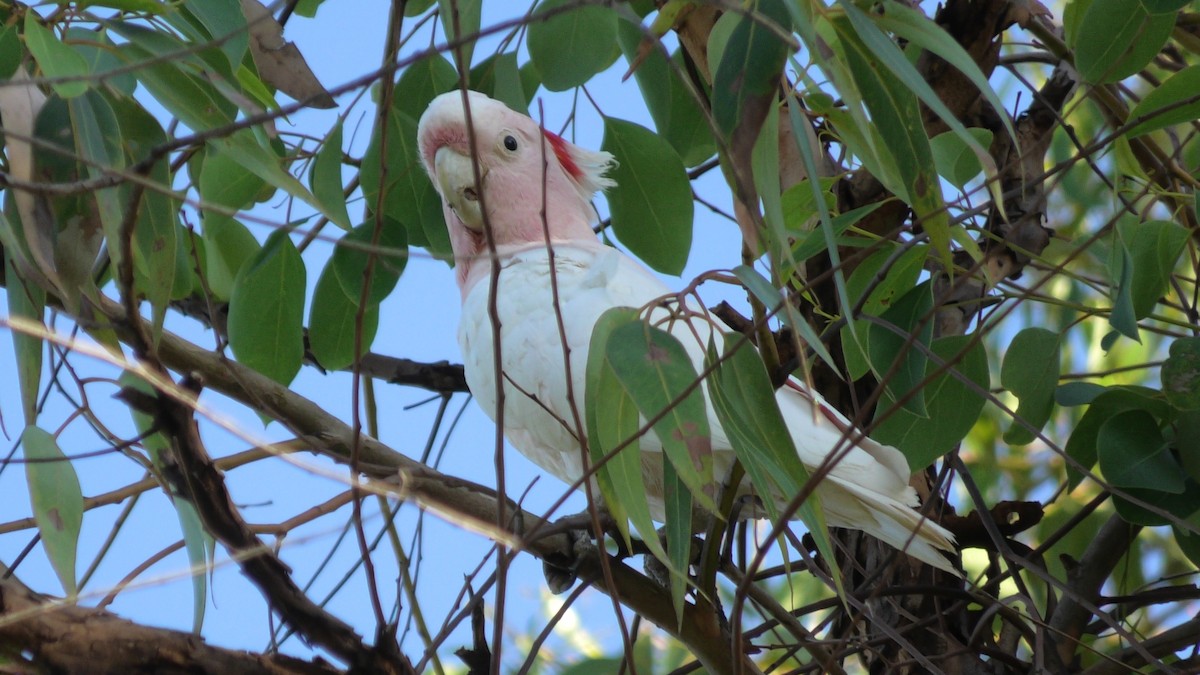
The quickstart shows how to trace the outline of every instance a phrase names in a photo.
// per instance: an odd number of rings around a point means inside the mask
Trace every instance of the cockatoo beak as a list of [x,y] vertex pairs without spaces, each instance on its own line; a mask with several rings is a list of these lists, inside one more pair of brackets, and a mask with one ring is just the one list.
[[[445,202],[466,227],[476,232],[483,232],[483,217],[475,180],[475,173],[471,157],[460,153],[448,146],[443,146],[436,151],[434,165],[435,174],[439,189]],[[480,173],[481,183],[487,172],[481,166]]]

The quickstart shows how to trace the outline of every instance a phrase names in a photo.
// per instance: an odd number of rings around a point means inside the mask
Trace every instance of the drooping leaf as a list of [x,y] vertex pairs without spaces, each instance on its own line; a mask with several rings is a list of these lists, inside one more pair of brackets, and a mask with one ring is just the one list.
[[1055,403],[1061,406],[1071,407],[1089,404],[1108,388],[1096,383],[1076,381],[1064,383],[1056,388],[1054,397]]
[[203,202],[226,207],[237,210],[248,208],[267,185],[263,179],[233,159],[229,154],[213,147],[208,147],[203,154],[198,175],[193,175]]
[[233,218],[212,212],[204,214],[202,238],[206,252],[204,270],[208,287],[214,297],[220,300],[228,300],[232,294],[235,280],[243,266],[257,254],[261,248],[259,243],[245,226]]
[[[811,478],[799,456],[793,439],[780,410],[775,392],[760,356],[747,345],[737,346],[733,339],[726,339],[721,354],[722,359],[706,383],[715,411],[735,453],[745,469],[758,495],[766,495],[763,505],[772,521],[779,520],[779,498],[786,499],[798,494]],[[796,513],[806,525],[822,555],[836,564],[822,506],[816,498],[810,498],[801,504]],[[714,345],[709,346],[707,366],[712,366],[719,358]]]
[[[989,389],[989,371],[986,351],[982,342],[971,345],[973,336],[953,336],[934,340],[929,348],[940,361],[952,361],[962,356],[953,369],[934,378],[924,389],[927,416],[920,416],[902,408],[894,411],[875,427],[871,435],[876,441],[901,449],[914,472],[922,469],[953,449],[966,435],[978,420],[987,399],[981,394]],[[895,400],[886,389],[877,408],[877,416],[894,408]],[[940,367],[938,361],[930,358],[925,375],[930,375]],[[959,379],[964,377],[973,387]]]
[[[571,0],[540,0],[528,28],[527,46],[531,59],[541,75],[543,84],[549,91],[563,91],[583,84],[610,65],[619,52],[616,45],[617,15],[611,8],[599,5],[572,6]],[[540,15],[553,13],[552,17],[544,20]]]
[[947,269],[952,269],[950,227],[924,122],[916,94],[898,78],[889,72],[880,55],[864,42],[849,16],[854,10],[848,6],[848,17],[832,21],[837,33],[840,50],[874,124],[869,129],[878,133],[882,141],[878,148],[881,156],[889,155],[896,168],[904,189],[898,195],[911,205],[917,218]]
[[1082,17],[1074,35],[1075,65],[1084,81],[1095,84],[1115,82],[1134,74],[1147,65],[1162,48],[1175,24],[1174,13],[1150,14],[1142,3],[1120,0],[1093,0]]
[[339,217],[331,222],[348,224],[350,222],[346,206],[346,198],[343,191],[341,170],[342,162],[342,126],[340,121],[325,139],[312,164],[310,175],[310,183],[311,191],[317,201],[321,203],[325,210]]
[[88,64],[82,56],[69,46],[60,41],[52,31],[41,25],[41,18],[38,13],[30,11],[25,13],[24,30],[25,42],[45,76],[52,79],[59,78],[81,78],[70,81],[51,83],[54,90],[65,99],[80,96],[88,90],[90,85],[86,78],[89,74]]
[[706,490],[713,482],[712,450],[706,408],[702,391],[696,384],[698,377],[692,361],[678,340],[669,333],[641,322],[630,322],[613,328],[606,346],[606,356],[614,372],[646,420],[653,420],[652,429],[680,478],[689,488],[695,501],[711,512],[716,507]]
[[[900,402],[903,408],[919,416],[927,416],[924,387],[920,386],[927,369],[928,359],[922,347],[927,348],[932,338],[932,322],[929,318],[932,302],[931,282],[925,282],[901,296],[892,307],[880,315],[881,322],[872,322],[867,330],[868,353],[872,370],[892,398]],[[903,333],[912,333],[912,339]]]
[[1133,107],[1129,114],[1129,121],[1143,120],[1126,133],[1126,137],[1131,138],[1173,125],[1192,121],[1200,117],[1200,100],[1196,100],[1196,92],[1200,90],[1200,66],[1193,65],[1173,74],[1159,85],[1148,92],[1142,100]]
[[642,126],[627,121],[605,117],[605,133],[601,148],[613,154],[619,164],[609,173],[617,185],[605,192],[611,211],[612,225],[617,237],[636,255],[656,270],[669,274],[680,274],[687,262],[692,240],[693,207],[691,186],[682,162],[671,146],[660,137]]
[[83,513],[83,498],[78,477],[72,464],[59,447],[51,434],[35,426],[27,426],[21,438],[25,461],[26,476],[35,521],[46,553],[68,597],[72,598],[77,594],[76,563],[77,549]]
[[[1109,388],[1094,399],[1073,430],[1065,447],[1066,454],[1074,460],[1085,470],[1089,470],[1097,462],[1097,438],[1103,424],[1116,415],[1129,410],[1144,410],[1157,419],[1163,419],[1168,413],[1168,406],[1161,398],[1159,392],[1145,387],[1120,386]],[[1076,487],[1084,477],[1072,464],[1068,464],[1068,477],[1072,488]]]
[[[897,300],[915,286],[923,267],[925,253],[923,249],[913,248],[898,254],[895,249],[886,248],[873,254],[857,266],[854,272],[846,282],[846,293],[851,304],[860,304],[864,315],[880,316],[894,305]],[[852,379],[859,379],[871,369],[870,344],[868,340],[868,321],[856,318],[853,322],[854,331],[849,330],[849,325],[840,333],[848,373]],[[869,289],[870,293],[865,302],[860,299]],[[887,269],[882,268],[890,263]]]
[[1157,419],[1145,410],[1133,409],[1112,416],[1100,426],[1097,436],[1098,462],[1104,478],[1110,485],[1123,488],[1140,488],[1177,494],[1184,491],[1184,472],[1168,450],[1168,444],[1161,431]]
[[471,69],[470,78],[470,85],[473,90],[477,90],[503,103],[513,110],[522,112],[527,110],[535,92],[526,89],[517,60],[517,55],[514,51],[492,55]]
[[[1109,316],[1109,323],[1116,331],[1140,343],[1140,338],[1133,301],[1132,281],[1134,270],[1133,258],[1125,241],[1121,240],[1113,247],[1114,259],[1121,260],[1118,266],[1118,274],[1113,290],[1113,307]],[[1106,337],[1104,348],[1107,352],[1112,343]]]
[[[416,160],[418,153],[416,141],[417,123],[412,117],[394,110],[387,117],[388,129],[385,136],[376,129],[361,164],[360,179],[366,206],[372,213],[381,208],[385,216],[403,224],[409,245],[424,247],[432,253],[450,259],[451,250],[448,233],[442,213],[441,200],[425,172]],[[381,183],[386,175],[386,183]]]
[[662,463],[665,520],[664,527],[667,544],[667,551],[669,562],[670,588],[677,624],[682,624],[686,589],[688,582],[688,575],[683,572],[688,569],[691,558],[692,526],[692,513],[693,499],[688,487],[678,474],[672,462],[664,455],[660,455],[659,459]]
[[[16,330],[10,330],[23,411],[26,425],[31,426],[36,423],[38,401],[42,372],[44,346],[41,338]],[[4,252],[5,276],[8,311],[15,317],[20,317],[36,322],[42,322],[44,317],[46,293],[39,285],[26,282],[14,263],[10,249],[6,246]]]
[[478,35],[481,25],[482,0],[438,0],[439,12],[445,34],[452,42],[461,42],[461,47],[451,50],[451,54],[461,49],[461,62],[464,71],[470,66],[475,45],[474,36]]
[[[202,629],[207,603],[207,580],[206,571],[213,558],[208,554],[214,540],[204,530],[194,506],[189,502],[176,496],[171,486],[164,486],[179,520],[189,562],[192,568],[193,602],[193,632],[198,634]],[[167,439],[159,432],[151,433],[155,428],[155,420],[150,416],[130,406],[130,411],[138,431],[143,435],[141,443],[149,455],[154,466],[161,472],[170,460],[165,455],[169,447]],[[119,378],[121,385],[148,394],[153,394],[154,390],[146,381],[127,371]]]
[[345,293],[337,277],[332,260],[322,271],[314,291],[309,316],[309,346],[318,363],[327,370],[340,370],[354,363],[355,354],[361,355],[369,350],[375,336],[379,320],[378,305],[369,305],[361,314],[361,325],[357,294],[352,298]]
[[[1019,399],[1016,416],[1004,435],[1004,442],[1014,445],[1022,445],[1032,442],[1036,437],[1035,431],[1041,429],[1049,419],[1053,408],[1055,391],[1060,371],[1060,336],[1055,332],[1036,327],[1029,327],[1017,334],[1005,352],[1001,372],[1001,385]],[[1033,431],[1017,421],[1022,420],[1031,427]]]
[[357,305],[360,301],[369,261],[373,258],[374,262],[371,268],[371,284],[367,299],[368,306],[378,305],[394,288],[406,265],[408,257],[404,230],[393,221],[384,219],[378,242],[372,247],[372,241],[375,224],[370,222],[360,225],[343,236],[330,259],[342,292]]
[[712,58],[719,57],[713,77],[713,90],[718,93],[712,100],[713,118],[719,132],[728,139],[738,126],[752,126],[756,132],[768,108],[774,104],[779,82],[779,76],[790,48],[779,35],[790,33],[790,18],[782,0],[753,0],[746,13],[737,13],[736,21],[724,44]]
[[[639,416],[636,405],[618,378],[606,356],[607,345],[614,327],[640,321],[634,308],[617,307],[608,310],[598,319],[591,337],[586,370],[585,413],[590,457],[597,470],[597,481],[605,502],[628,546],[630,542],[629,526],[630,521],[655,556],[666,565],[668,557],[660,542],[649,510],[642,466],[642,453],[639,439],[632,440],[639,428]],[[623,444],[623,449],[605,458]]]
[[[1200,482],[1187,477],[1184,481],[1184,489],[1178,493],[1140,488],[1123,488],[1112,498],[1116,513],[1128,522],[1148,527],[1155,527],[1175,524],[1173,519],[1188,519],[1196,515],[1200,501]],[[1153,506],[1156,512],[1126,498],[1127,496]]]
[[403,70],[396,84],[391,105],[393,110],[417,120],[436,96],[454,89],[458,79],[454,66],[439,54],[432,54],[416,61]]
[[[930,140],[931,148],[938,173],[958,188],[963,189],[967,183],[982,172],[983,168],[977,156],[956,132],[944,132]],[[990,146],[993,136],[989,130],[976,128],[972,128],[967,130],[980,147],[986,148]]]
[[[717,146],[703,112],[678,73],[686,72],[680,52],[669,58],[658,49],[651,49],[637,66],[633,73],[658,132],[673,146],[687,167],[696,166],[713,155]],[[642,31],[628,22],[621,22],[618,35],[623,53],[631,65],[641,52]]]
[[303,356],[303,311],[305,303],[305,267],[286,230],[278,230],[269,237],[259,252],[241,270],[235,280],[229,303],[228,330],[230,347],[238,361],[280,383],[287,385],[299,370]]
[[[1119,295],[1128,292],[1134,319],[1142,319],[1150,315],[1160,298],[1167,292],[1172,273],[1188,239],[1188,231],[1174,222],[1161,220],[1142,222],[1126,221],[1118,224],[1117,231],[1120,247],[1114,245],[1113,265],[1119,268],[1113,274],[1113,279],[1118,279]],[[1117,253],[1123,253],[1120,248],[1128,252],[1128,258]],[[1128,277],[1125,268],[1126,263],[1130,266]]]
[[733,269],[735,275],[758,300],[764,304],[768,312],[774,313],[787,325],[792,328],[805,344],[809,346],[816,354],[832,368],[836,368],[833,358],[819,337],[808,322],[795,316],[784,304],[783,297],[775,287],[752,267],[741,265]]

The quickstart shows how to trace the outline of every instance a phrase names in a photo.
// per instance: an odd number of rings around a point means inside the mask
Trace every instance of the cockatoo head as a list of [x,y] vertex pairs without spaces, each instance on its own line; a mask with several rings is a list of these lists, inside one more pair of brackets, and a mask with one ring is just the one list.
[[[596,215],[590,203],[594,193],[613,184],[604,174],[614,161],[610,154],[582,149],[543,129],[530,118],[479,92],[468,92],[454,91],[436,97],[422,116],[418,128],[418,144],[422,162],[440,194],[456,260],[460,284],[466,284],[473,261],[489,254],[483,229],[489,226],[496,247],[511,247],[545,242],[547,231],[552,241],[596,241],[590,226]],[[467,123],[468,107],[474,135],[474,158]],[[476,163],[479,180],[476,184]]]

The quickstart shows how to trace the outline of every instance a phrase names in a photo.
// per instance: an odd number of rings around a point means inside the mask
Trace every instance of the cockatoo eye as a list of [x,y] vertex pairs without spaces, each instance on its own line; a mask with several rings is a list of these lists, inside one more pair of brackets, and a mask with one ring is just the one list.
[[503,141],[504,146],[507,150],[511,152],[515,152],[519,147],[517,139],[512,135],[507,135]]

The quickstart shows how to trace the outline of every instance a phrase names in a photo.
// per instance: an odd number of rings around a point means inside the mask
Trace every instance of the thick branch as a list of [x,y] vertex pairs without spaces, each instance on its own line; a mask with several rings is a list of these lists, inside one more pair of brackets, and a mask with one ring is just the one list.
[[267,655],[225,649],[210,645],[194,634],[140,625],[103,610],[58,603],[29,589],[14,578],[0,579],[0,654],[14,660],[8,663],[20,669],[24,653],[31,655],[29,666],[43,672],[81,673],[97,671],[155,673],[166,675],[322,675],[342,672],[319,658],[309,661],[278,654]]

